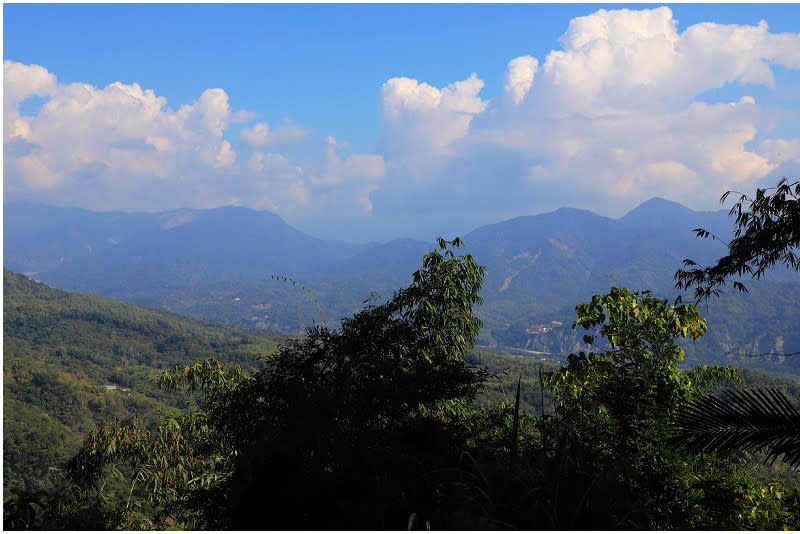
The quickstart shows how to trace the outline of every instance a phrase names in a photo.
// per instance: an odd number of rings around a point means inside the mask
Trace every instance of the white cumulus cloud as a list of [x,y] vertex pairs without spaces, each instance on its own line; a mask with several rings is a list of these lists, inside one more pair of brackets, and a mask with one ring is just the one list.
[[382,96],[384,127],[384,135],[388,138],[387,150],[396,151],[399,155],[418,154],[429,154],[435,156],[450,155],[452,143],[468,135],[472,118],[486,109],[488,103],[481,99],[479,94],[485,83],[473,73],[469,78],[452,83],[440,89],[414,79],[403,77],[389,79],[382,87]]
[[791,139],[767,139],[762,142],[759,147],[759,152],[768,160],[783,163],[795,160],[800,160],[800,138],[795,138]]
[[504,88],[506,93],[515,105],[520,104],[530,90],[534,80],[538,67],[538,60],[531,56],[522,56],[516,58],[509,62],[507,69]]
[[[510,54],[496,70],[506,74],[488,93],[499,95],[491,100],[481,96],[485,83],[477,72],[445,85],[408,77],[391,77],[375,90],[380,103],[381,135],[377,150],[365,154],[350,150],[348,144],[290,122],[268,123],[246,110],[234,110],[225,88],[207,88],[193,101],[171,106],[156,90],[118,81],[103,87],[80,83],[62,83],[43,66],[4,61],[4,185],[5,193],[46,195],[88,207],[150,209],[232,202],[272,209],[285,216],[369,215],[417,222],[425,209],[443,220],[449,214],[491,213],[493,219],[569,204],[618,214],[652,195],[666,196],[698,208],[712,207],[726,189],[750,190],[776,173],[800,167],[800,140],[780,102],[769,95],[792,90],[779,84],[789,70],[800,71],[800,33],[775,33],[765,21],[750,25],[707,22],[681,27],[668,6],[651,9],[600,9],[570,21],[555,48],[538,56]],[[30,97],[41,99],[41,107],[23,105]]]
[[3,102],[4,124],[4,142],[17,137],[25,138],[29,133],[28,122],[20,117],[18,106],[27,99],[33,96],[47,97],[53,95],[57,86],[57,81],[55,76],[40,65],[27,65],[5,59],[3,67]]
[[268,145],[296,142],[308,137],[312,132],[290,121],[285,121],[276,129],[271,128],[267,122],[261,122],[256,124],[250,128],[243,128],[241,134],[242,141],[249,146],[254,147],[262,148]]
[[[507,64],[503,95],[515,106],[513,112],[501,107],[501,102],[481,102],[458,116],[443,113],[441,91],[419,80],[391,79],[383,87],[384,131],[390,172],[386,180],[395,196],[402,187],[414,186],[420,198],[434,191],[462,201],[462,209],[484,205],[493,197],[517,210],[535,210],[535,204],[577,202],[586,207],[606,212],[612,204],[621,210],[654,195],[666,196],[695,207],[708,207],[727,189],[752,187],[798,153],[797,139],[767,138],[777,111],[764,109],[746,90],[745,85],[775,86],[775,66],[800,70],[800,33],[771,34],[765,21],[752,26],[701,22],[681,30],[670,8],[601,10],[572,20],[560,40],[561,48],[547,53],[541,66],[533,56],[516,57]],[[729,101],[704,101],[707,91],[723,88],[738,95]],[[410,147],[417,158],[399,158],[394,150]],[[421,171],[430,173],[427,180],[407,180]],[[498,178],[504,191],[515,192],[504,197],[498,194]],[[478,99],[477,85],[471,85],[471,98]],[[392,194],[380,197],[388,206]],[[418,156],[425,153],[427,165]]]
[[293,162],[286,155],[275,152],[254,151],[246,165],[248,183],[252,189],[253,205],[267,208],[279,213],[308,216],[320,213],[358,215],[369,214],[372,208],[370,194],[376,190],[386,172],[383,156],[376,154],[349,154],[343,157],[340,153],[340,144],[330,135],[321,145],[323,156],[320,162]]
[[[208,89],[194,102],[173,111],[166,107],[166,99],[135,83],[114,82],[103,88],[81,83],[57,84],[54,76],[39,66],[26,66],[6,61],[5,71],[11,74],[12,96],[6,99],[7,113],[15,118],[14,135],[6,135],[6,140],[24,141],[31,150],[25,160],[11,161],[9,167],[18,186],[30,185],[39,187],[80,186],[81,180],[107,182],[109,186],[131,187],[150,178],[175,178],[176,173],[195,171],[204,168],[228,167],[235,161],[236,155],[230,142],[222,138],[232,116],[227,94],[221,89]],[[39,94],[49,97],[34,115],[18,116],[18,105],[29,94]],[[20,80],[30,81],[27,90]]]
[[[230,203],[275,210],[284,215],[341,210],[367,213],[371,208],[369,197],[387,170],[381,154],[339,154],[346,143],[313,143],[313,132],[287,119],[274,128],[262,121],[241,129],[241,158],[228,134],[230,123],[251,121],[255,115],[246,111],[233,111],[226,90],[214,87],[203,91],[195,101],[171,109],[164,97],[135,83],[114,82],[102,88],[83,83],[59,84],[54,74],[43,67],[8,61],[4,62],[4,184],[7,194],[34,194],[38,197],[93,208],[164,209],[186,206],[206,207]],[[304,142],[305,160],[296,162],[280,152],[283,145]],[[45,98],[34,113],[20,114],[20,105],[32,95]],[[459,89],[441,95],[449,107],[469,106],[469,102],[459,102]]]
[[27,65],[5,59],[3,68],[4,111],[12,111],[19,103],[32,96],[50,96],[54,93],[57,86],[56,76],[40,65]]

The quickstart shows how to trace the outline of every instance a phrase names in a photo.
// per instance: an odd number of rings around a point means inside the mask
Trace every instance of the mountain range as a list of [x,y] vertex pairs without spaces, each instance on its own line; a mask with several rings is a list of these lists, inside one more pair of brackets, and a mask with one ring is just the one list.
[[[60,287],[110,294],[128,289],[135,293],[144,288],[208,285],[231,280],[255,280],[274,273],[319,279],[372,275],[403,283],[419,263],[422,254],[433,247],[433,235],[429,243],[404,238],[382,244],[363,245],[320,240],[295,229],[270,212],[237,207],[150,213],[96,212],[23,202],[4,205],[4,267],[29,274]],[[582,210],[564,208],[542,215],[520,217],[474,230],[463,236],[467,249],[489,268],[489,277],[500,277],[504,293],[530,265],[555,263],[560,269],[566,261],[609,275],[620,264],[660,255],[659,260],[681,260],[684,252],[711,258],[724,249],[696,241],[690,229],[700,226],[723,232],[728,222],[723,212],[695,212],[664,199],[651,199],[617,221]]]
[[[59,288],[95,293],[152,307],[285,333],[297,333],[314,322],[334,322],[360,308],[375,292],[386,299],[392,291],[408,285],[424,254],[435,247],[434,242],[403,239],[372,245],[322,240],[296,230],[273,213],[236,207],[151,213],[94,212],[29,203],[4,204],[4,266]],[[651,291],[668,299],[675,296],[673,276],[685,257],[707,265],[726,252],[721,241],[696,239],[693,228],[704,227],[726,240],[734,226],[726,211],[698,212],[665,199],[653,198],[616,220],[584,210],[564,208],[545,214],[521,217],[478,228],[462,236],[465,251],[488,269],[482,292],[484,303],[478,311],[485,325],[478,343],[558,354],[569,352],[579,345],[580,336],[568,328],[574,317],[574,306],[615,285]],[[690,350],[703,359],[760,352],[792,352],[800,349],[796,328],[786,326],[800,322],[800,279],[796,273],[774,270],[765,281],[752,282],[750,294],[729,295],[708,305],[708,319],[721,333]],[[763,298],[773,307],[760,308]]]

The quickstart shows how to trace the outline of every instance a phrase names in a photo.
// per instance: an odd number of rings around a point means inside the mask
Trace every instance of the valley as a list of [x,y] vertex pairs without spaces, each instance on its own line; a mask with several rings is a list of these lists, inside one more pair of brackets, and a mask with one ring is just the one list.
[[7,2],[3,7],[3,531],[542,531],[800,531],[800,98],[800,9],[790,4],[617,6],[584,4],[50,3]]
[[[354,322],[367,318],[411,279],[427,246],[411,239],[363,247],[312,241],[319,266],[278,239],[269,251],[249,252],[260,235],[256,232],[237,244],[228,217],[254,218],[287,234],[289,239],[307,239],[268,215],[235,210],[208,216],[229,226],[191,228],[192,222],[208,215],[154,216],[160,226],[142,230],[158,253],[142,257],[144,239],[131,229],[130,241],[97,230],[96,224],[61,221],[39,232],[37,246],[22,254],[11,239],[6,245],[8,265],[42,267],[31,276],[83,292],[59,290],[4,268],[4,495],[13,501],[36,489],[60,496],[66,460],[93,449],[98,440],[111,439],[109,452],[114,450],[117,431],[158,435],[188,424],[214,405],[205,385],[188,393],[158,387],[162,376],[189,378],[205,369],[200,361],[208,357],[229,369],[242,368],[246,377],[270,376],[313,336],[347,336],[360,334]],[[708,262],[714,255],[656,218],[648,227],[632,223],[636,212],[618,222],[578,210],[560,210],[554,213],[511,221],[467,233],[465,250],[486,267],[481,304],[474,309],[484,328],[474,333],[478,344],[462,356],[466,372],[484,377],[470,404],[478,433],[481,418],[507,413],[514,402],[528,422],[561,409],[554,386],[543,384],[543,373],[552,378],[563,371],[567,354],[609,348],[601,342],[587,346],[583,330],[571,328],[578,304],[607,289],[605,283],[652,289],[655,296],[672,296],[671,271],[683,247]],[[750,293],[725,295],[705,304],[709,333],[698,341],[681,340],[687,358],[679,366],[685,373],[716,373],[708,364],[745,368],[735,372],[749,386],[779,387],[793,404],[800,394],[797,323],[800,286],[791,273],[775,271],[769,279],[750,283]],[[112,479],[108,491],[108,510],[125,506],[125,477]],[[77,517],[55,514],[53,521],[78,521],[64,525],[101,525],[104,518],[87,519],[80,510]],[[202,255],[179,245],[173,231],[185,225],[183,239],[205,243]],[[266,274],[252,266],[261,261],[269,268],[295,269],[300,275]],[[698,223],[723,224],[715,214],[698,214]],[[382,373],[398,373],[394,355]],[[380,374],[371,394],[383,390],[386,378]],[[104,296],[87,293],[99,279]],[[58,238],[60,232],[74,237],[72,248]],[[415,385],[409,390],[421,393],[437,384]],[[372,362],[372,350],[384,351],[391,343],[361,354]],[[125,511],[111,520],[133,521]],[[225,256],[233,249],[242,254],[234,261]],[[733,384],[722,379],[716,392]],[[348,376],[349,388],[363,387]],[[223,367],[214,372],[226,383]],[[148,511],[146,526],[158,515]],[[85,212],[78,217],[105,217]],[[105,239],[110,249],[96,244]],[[358,342],[368,348],[372,339]],[[655,208],[676,210],[667,204]]]
[[[298,335],[310,324],[336,325],[371,300],[385,299],[408,282],[432,243],[404,238],[381,244],[359,244],[320,240],[296,230],[272,213],[234,207],[154,213],[93,212],[28,203],[7,203],[5,209],[5,266],[55,287],[97,294],[152,308],[213,320],[277,335]],[[708,265],[725,250],[719,241],[697,239],[692,230],[701,227],[726,237],[732,222],[725,211],[696,212],[668,200],[654,198],[616,220],[572,208],[490,224],[464,233],[464,249],[488,269],[482,289],[483,304],[476,311],[484,326],[477,340],[478,346],[529,350],[563,356],[580,348],[581,333],[571,331],[575,305],[613,286],[652,291],[663,298],[676,298],[673,275],[686,257]],[[794,326],[800,319],[800,281],[794,272],[774,268],[765,279],[751,282],[754,289],[746,295],[730,291],[708,303],[703,311],[711,327],[706,337],[686,345],[687,363],[727,363],[800,374],[800,358],[779,356],[800,351],[800,339]],[[536,330],[556,320],[564,327]]]

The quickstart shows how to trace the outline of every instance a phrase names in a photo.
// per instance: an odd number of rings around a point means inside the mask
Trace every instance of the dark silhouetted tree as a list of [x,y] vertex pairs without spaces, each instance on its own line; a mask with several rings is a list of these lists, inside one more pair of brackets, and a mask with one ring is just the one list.
[[[800,241],[800,182],[789,183],[783,177],[774,188],[757,189],[753,198],[741,193],[739,199],[730,210],[729,215],[736,215],[736,227],[733,238],[727,245],[729,252],[710,267],[701,267],[689,259],[684,260],[684,269],[678,270],[675,275],[677,289],[694,289],[697,301],[721,294],[721,289],[732,277],[747,277],[761,278],[768,269],[780,263],[795,270],[800,269],[799,253]],[[723,240],[705,229],[694,229],[698,237]],[[732,286],[741,291],[746,291],[746,285],[735,279]],[[734,191],[729,191],[720,198],[723,203]]]

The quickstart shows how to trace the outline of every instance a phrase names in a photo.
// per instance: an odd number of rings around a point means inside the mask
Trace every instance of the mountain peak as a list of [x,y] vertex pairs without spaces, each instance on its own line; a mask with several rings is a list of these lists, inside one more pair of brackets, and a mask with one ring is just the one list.
[[676,202],[659,197],[654,197],[642,203],[622,217],[620,221],[627,224],[632,224],[642,226],[663,226],[672,224],[680,218],[694,213],[692,210]]
[[649,199],[643,202],[631,212],[641,209],[675,209],[687,211],[693,211],[677,202],[657,196]]

